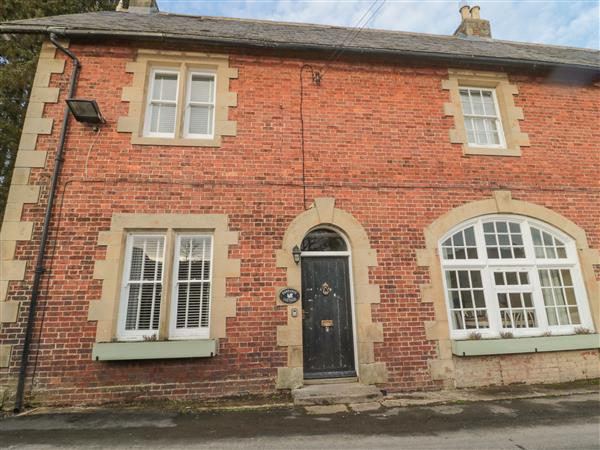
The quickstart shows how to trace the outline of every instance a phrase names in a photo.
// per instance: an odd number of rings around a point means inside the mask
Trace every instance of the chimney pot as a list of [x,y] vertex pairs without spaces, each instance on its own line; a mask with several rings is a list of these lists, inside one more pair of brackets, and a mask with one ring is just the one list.
[[469,18],[470,18],[470,9],[469,5],[465,4],[459,9],[461,16],[461,17],[463,20]]
[[474,6],[470,8],[471,17],[474,19],[480,19],[480,7],[478,6]]

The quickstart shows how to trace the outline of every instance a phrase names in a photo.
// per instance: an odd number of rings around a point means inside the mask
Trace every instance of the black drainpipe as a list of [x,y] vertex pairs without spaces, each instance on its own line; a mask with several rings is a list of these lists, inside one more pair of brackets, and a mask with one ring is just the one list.
[[[35,270],[31,293],[28,318],[27,322],[19,372],[14,412],[20,412],[23,405],[24,390],[31,342],[33,333],[33,328],[38,297],[41,279],[45,270],[44,268],[45,250],[49,233],[49,228],[55,195],[58,182],[63,163],[63,154],[68,124],[69,114],[69,109],[65,106],[60,137],[55,157],[55,163],[49,193],[48,202],[46,208],[39,249],[37,257]],[[51,32],[49,39],[56,48],[72,60],[73,67],[70,79],[68,98],[72,98],[74,95],[81,64],[75,55],[59,43],[55,34]]]

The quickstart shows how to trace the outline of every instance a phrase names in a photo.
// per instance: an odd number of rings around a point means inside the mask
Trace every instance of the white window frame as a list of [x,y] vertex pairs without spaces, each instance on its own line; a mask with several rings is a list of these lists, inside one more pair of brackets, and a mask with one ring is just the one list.
[[[171,272],[171,293],[169,329],[169,339],[174,340],[195,338],[193,339],[208,339],[210,335],[210,330],[212,307],[212,300],[214,277],[214,236],[209,233],[201,233],[186,232],[176,234],[173,256],[173,262]],[[178,278],[179,264],[179,260],[178,256],[181,248],[181,239],[188,237],[209,237],[211,242],[210,259],[210,272],[209,276],[210,280],[208,315],[208,325],[205,327],[178,329],[176,326],[177,318],[177,293],[179,282]]]
[[[501,114],[500,111],[495,88],[491,88],[463,85],[459,85],[458,90],[466,137],[467,142],[469,147],[486,148],[506,149],[506,139],[503,127]],[[467,115],[462,105],[461,89],[472,90],[477,90],[482,92],[486,91],[491,92],[494,105],[496,126],[497,126],[500,144],[480,144],[476,142],[469,142],[468,129],[466,124],[467,118],[477,118],[492,119],[492,117],[486,115],[468,114]]]
[[[183,135],[185,138],[196,139],[213,139],[215,131],[216,107],[217,85],[217,73],[210,71],[204,71],[190,70],[187,72],[186,89],[186,96],[184,118],[184,126]],[[205,106],[212,106],[211,134],[203,134],[189,133],[189,127],[191,107],[192,105]],[[213,78],[213,92],[212,94],[213,102],[191,102],[192,84],[192,79],[194,75],[209,76]]]
[[132,232],[127,234],[126,244],[126,248],[120,294],[119,311],[117,325],[117,338],[121,341],[140,341],[149,338],[154,339],[158,337],[161,322],[164,311],[159,311],[159,328],[156,330],[125,330],[126,323],[128,300],[128,285],[130,284],[131,264],[133,249],[133,241],[135,237],[154,237],[159,236],[163,238],[163,264],[160,281],[162,286],[161,291],[161,303],[160,301],[161,310],[164,303],[163,299],[165,294],[165,276],[167,249],[167,237],[166,233],[158,232],[154,233],[148,232],[142,232],[140,233]]
[[[593,330],[594,328],[585,287],[574,240],[562,232],[534,219],[516,215],[486,215],[461,223],[446,233],[438,243],[447,314],[452,340],[468,339],[473,332],[480,333],[483,338],[498,338],[501,332],[510,331],[514,337],[542,336],[549,332],[553,335],[561,335],[574,334],[577,327],[582,327]],[[450,301],[445,274],[446,270],[481,270],[486,306],[490,328],[459,330],[454,329],[450,312]],[[494,271],[527,271],[532,289],[532,298],[536,313],[538,326],[534,328],[502,328],[496,288],[493,277]],[[547,317],[538,273],[538,269],[553,269],[551,268],[570,269],[581,323],[575,325],[553,326],[548,325]],[[520,223],[525,251],[525,259],[504,259],[488,258],[483,233],[483,222],[496,220],[516,222]],[[443,259],[442,243],[455,233],[470,226],[474,225],[478,259],[450,260]],[[559,238],[565,245],[567,258],[541,259],[536,258],[530,228],[532,226]]]
[[[171,138],[175,138],[178,132],[178,121],[179,99],[180,79],[181,75],[180,70],[169,68],[153,68],[150,72],[150,79],[148,85],[147,97],[145,107],[144,136],[148,137]],[[173,133],[150,132],[151,114],[151,108],[153,104],[162,104],[175,106],[175,124]],[[156,101],[152,99],[157,74],[162,74],[177,75],[177,87],[175,101]]]

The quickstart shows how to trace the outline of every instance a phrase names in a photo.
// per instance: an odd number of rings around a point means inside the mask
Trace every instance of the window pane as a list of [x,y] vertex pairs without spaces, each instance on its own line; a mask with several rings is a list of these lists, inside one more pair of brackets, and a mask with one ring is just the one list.
[[208,306],[209,300],[203,298],[203,287],[208,293],[210,288],[209,283],[179,283],[177,295],[177,317],[176,328],[199,328],[201,323],[208,323]]
[[501,272],[495,272],[494,275],[496,285],[500,286],[505,284],[504,281],[504,274]]
[[470,288],[469,272],[465,270],[461,270],[463,271],[458,271],[459,286],[462,288]]
[[536,258],[548,258],[553,259],[558,258],[562,259],[567,258],[565,244],[559,239],[544,231],[532,227],[531,229],[533,242],[535,247]]
[[482,286],[481,273],[478,271],[472,271],[470,272],[471,276],[471,282],[473,287],[476,288],[481,288]]
[[137,314],[140,291],[141,285],[139,284],[129,285],[129,287],[126,316],[125,327],[126,330],[135,330],[136,328],[138,315]]
[[491,91],[483,91],[482,93],[482,97],[484,109],[485,114],[491,116],[495,115],[495,111],[493,99]]
[[176,101],[177,93],[178,75],[174,74],[156,73],[155,78],[153,89],[152,100]]
[[482,290],[475,290],[473,294],[474,296],[475,307],[478,308],[485,308],[485,304],[484,295]]
[[571,319],[571,323],[574,325],[582,323],[581,322],[578,310],[576,307],[569,308],[569,310]]
[[456,271],[447,271],[446,274],[447,279],[447,283],[450,288],[454,289],[458,288],[458,284],[457,280]]
[[201,106],[191,105],[189,111],[190,116],[189,119],[189,124],[188,133],[192,134],[211,135],[213,127],[213,106]]
[[158,329],[158,311],[160,307],[160,287],[159,285],[144,283],[141,287],[141,295],[139,296],[138,317],[138,330],[154,330]]
[[542,244],[542,242],[540,232],[539,230],[535,228],[531,228],[533,243],[537,246],[541,246]]
[[491,138],[491,143],[495,145],[499,145],[500,143],[499,135],[498,132],[493,132]]
[[301,244],[301,251],[347,251],[347,246],[345,241],[339,234],[332,230],[326,229],[316,229],[307,234]]
[[481,91],[475,91],[471,90],[471,97],[473,108],[473,113],[479,115],[483,115],[484,113],[483,103],[481,97]]
[[190,101],[195,102],[214,103],[214,77],[209,75],[200,75],[194,74],[192,77],[191,84]]
[[150,131],[153,133],[167,133],[171,134],[174,133],[176,116],[176,106],[172,105],[158,105],[154,104],[150,106],[151,112]]
[[460,296],[459,291],[454,290],[456,291],[451,291],[451,298],[452,302],[451,307],[456,309],[460,309],[461,307]]
[[463,112],[468,115],[472,114],[472,111],[470,103],[468,90],[464,89],[461,89],[460,92],[461,104],[463,108]]

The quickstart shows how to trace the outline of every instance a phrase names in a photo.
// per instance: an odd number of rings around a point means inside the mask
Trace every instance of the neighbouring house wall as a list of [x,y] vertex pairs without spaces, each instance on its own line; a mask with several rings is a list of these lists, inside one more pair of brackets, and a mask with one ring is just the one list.
[[504,355],[481,357],[454,357],[454,362],[457,388],[494,385],[503,385],[529,383],[558,383],[579,380],[600,378],[600,356],[597,350],[579,351],[557,352],[513,355]]
[[[95,98],[108,122],[97,135],[81,124],[71,121],[48,249],[48,271],[43,280],[27,386],[36,400],[47,403],[89,403],[152,398],[189,399],[249,392],[274,392],[278,369],[288,366],[288,347],[278,343],[278,328],[288,325],[287,307],[277,305],[273,294],[287,283],[287,271],[276,263],[289,224],[306,209],[303,200],[299,77],[304,60],[229,53],[229,66],[239,71],[228,87],[237,94],[237,106],[229,107],[228,120],[237,122],[236,136],[223,136],[220,147],[151,146],[132,144],[131,132],[117,132],[117,118],[129,116],[129,103],[122,100],[123,90],[134,82],[126,67],[136,59],[135,48],[70,43],[83,64],[77,97]],[[434,304],[422,301],[421,286],[431,283],[429,268],[417,264],[417,250],[425,248],[424,229],[445,213],[468,202],[491,198],[495,190],[510,190],[513,199],[540,205],[567,218],[585,231],[590,248],[600,249],[600,196],[598,181],[600,131],[596,125],[599,111],[599,87],[559,84],[525,75],[507,74],[511,84],[519,88],[513,99],[515,107],[524,109],[519,131],[528,135],[529,142],[517,157],[464,155],[462,145],[449,140],[455,118],[446,115],[444,105],[452,100],[441,82],[448,78],[448,68],[345,62],[334,63],[318,88],[304,72],[304,142],[307,208],[317,198],[335,198],[335,207],[352,216],[363,228],[378,261],[367,268],[369,284],[378,285],[378,303],[369,304],[373,322],[381,329],[382,336],[369,342],[369,362],[385,364],[387,380],[381,384],[390,390],[440,389],[445,382],[432,376],[430,361],[440,360],[439,342],[427,335],[425,324],[436,320]],[[95,261],[107,260],[107,246],[98,245],[100,235],[110,230],[114,214],[216,214],[228,216],[228,230],[237,234],[239,240],[228,248],[228,259],[240,260],[239,277],[227,279],[225,296],[236,299],[236,315],[225,319],[225,337],[219,340],[219,354],[214,358],[107,362],[92,362],[91,349],[96,340],[97,322],[88,320],[90,304],[102,298],[102,281],[94,278]],[[597,376],[593,364],[599,356],[597,351],[454,359],[459,386],[522,382],[554,381]],[[11,280],[7,285],[7,300],[21,302],[15,322],[2,325],[0,341],[13,349],[0,371],[1,384],[11,384],[17,375],[39,230],[36,225],[30,241],[16,241],[14,259],[27,262],[23,281]],[[24,203],[21,221],[41,224],[51,163],[32,169],[28,184],[41,187],[40,203]],[[52,161],[60,127],[55,125],[50,135],[39,136],[34,151],[48,152],[47,161]],[[69,64],[63,73],[52,74],[49,87],[61,88],[61,101],[71,68]],[[46,104],[42,116],[57,122],[62,116],[63,102]],[[537,363],[548,376],[533,373]],[[519,373],[512,365],[530,368]],[[317,68],[322,62],[308,61]]]

